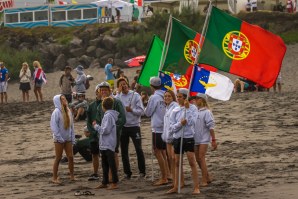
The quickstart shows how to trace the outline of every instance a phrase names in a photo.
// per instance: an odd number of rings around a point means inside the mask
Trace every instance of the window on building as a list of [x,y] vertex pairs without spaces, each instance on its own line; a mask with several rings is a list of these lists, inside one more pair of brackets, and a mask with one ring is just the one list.
[[81,10],[69,10],[68,13],[68,20],[76,20],[81,19]]
[[5,15],[6,21],[6,23],[17,23],[18,21],[18,13],[14,13],[16,14],[7,14]]
[[66,12],[64,11],[58,11],[56,12],[52,12],[52,21],[65,21],[66,19]]
[[33,12],[27,12],[23,13],[20,13],[20,22],[29,22],[33,21]]
[[84,9],[83,12],[83,19],[97,18],[97,9],[95,8],[93,9]]
[[36,11],[35,14],[35,21],[49,20],[48,19],[48,11]]

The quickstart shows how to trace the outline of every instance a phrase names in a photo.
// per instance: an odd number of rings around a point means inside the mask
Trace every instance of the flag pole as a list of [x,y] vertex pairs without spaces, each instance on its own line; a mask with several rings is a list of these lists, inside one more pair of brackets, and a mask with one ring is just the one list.
[[[180,145],[179,167],[178,184],[178,195],[181,191],[181,181],[182,163],[182,155],[183,143],[184,131],[184,127],[183,125],[182,136],[181,134]],[[202,37],[204,36],[201,36],[199,42],[199,43],[195,60],[193,69],[192,70],[189,87],[189,91],[187,95],[187,100],[190,94],[191,83],[192,83],[194,72],[195,64],[197,64],[198,57],[200,49],[201,41],[202,43]],[[212,2],[213,1],[209,0],[209,5],[208,10],[204,24],[202,32],[204,34],[207,24],[207,22],[209,18],[211,12],[212,6],[211,7]],[[184,118],[186,117],[186,109],[185,107]]]
[[189,94],[190,92],[190,91],[193,79],[195,66],[198,62],[198,59],[200,55],[201,47],[200,47],[202,42],[202,38],[205,37],[207,31],[206,28],[207,30],[207,25],[209,22],[210,15],[212,8],[212,0],[209,0],[209,4],[207,13],[204,24],[202,31],[202,32],[199,42],[197,51],[196,56],[194,63],[194,66],[192,70],[189,86]]
[[171,38],[172,28],[172,15],[170,15],[167,28],[165,38],[164,44],[162,52],[162,54],[160,62],[159,71],[161,71],[163,67],[168,50],[169,46],[170,45],[168,45]]

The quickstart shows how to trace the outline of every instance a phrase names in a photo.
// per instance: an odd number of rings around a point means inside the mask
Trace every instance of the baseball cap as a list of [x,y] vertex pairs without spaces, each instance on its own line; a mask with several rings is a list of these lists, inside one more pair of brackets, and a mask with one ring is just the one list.
[[161,86],[161,79],[158,77],[151,77],[150,80],[150,85],[158,87],[159,86]]
[[98,85],[98,88],[106,87],[110,88],[110,84],[107,82],[105,81],[101,83]]
[[197,93],[196,97],[198,98],[202,98],[206,100],[208,99],[207,95],[202,93]]
[[82,65],[78,65],[75,70],[78,71],[83,71],[84,67]]
[[184,88],[180,88],[178,91],[178,93],[181,93],[185,95],[188,95],[189,91],[188,89]]

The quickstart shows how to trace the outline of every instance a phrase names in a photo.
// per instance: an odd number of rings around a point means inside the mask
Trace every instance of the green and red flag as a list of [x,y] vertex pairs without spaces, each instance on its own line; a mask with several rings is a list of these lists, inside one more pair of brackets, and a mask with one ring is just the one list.
[[278,36],[257,26],[249,24],[222,11],[216,7],[212,7],[211,15],[209,21],[208,27],[198,62],[216,67],[220,70],[234,74],[248,79],[265,87],[270,88],[274,83],[280,71],[281,65],[286,51],[286,47],[282,39]]
[[171,24],[171,28],[169,36],[170,38],[168,45],[169,46],[166,54],[165,55],[165,60],[164,65],[162,69],[164,71],[168,71],[177,74],[185,74],[189,66],[193,65],[195,60],[198,48],[200,38],[200,34],[179,22],[176,18],[172,18]]
[[150,85],[149,81],[151,76],[158,76],[160,64],[161,57],[164,43],[158,36],[154,35],[149,49],[147,53],[145,61],[144,61],[140,75],[138,79],[138,83],[144,86],[145,86],[149,87]]

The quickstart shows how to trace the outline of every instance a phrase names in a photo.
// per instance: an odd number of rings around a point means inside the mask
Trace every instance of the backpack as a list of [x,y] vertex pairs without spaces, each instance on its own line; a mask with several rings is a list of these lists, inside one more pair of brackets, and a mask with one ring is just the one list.
[[87,78],[86,77],[85,86],[86,90],[89,89],[90,85],[89,79]]

